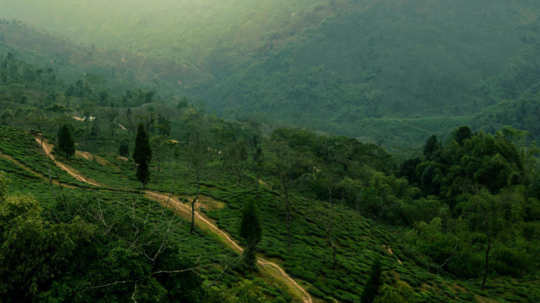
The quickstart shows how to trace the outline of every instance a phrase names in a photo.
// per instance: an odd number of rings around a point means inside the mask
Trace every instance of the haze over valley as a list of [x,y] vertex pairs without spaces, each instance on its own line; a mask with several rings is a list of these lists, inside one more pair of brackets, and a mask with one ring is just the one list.
[[538,141],[540,137],[540,2],[529,0],[111,0],[0,0],[0,302],[48,302],[309,303],[336,302],[362,303],[411,302],[540,302],[540,174]]

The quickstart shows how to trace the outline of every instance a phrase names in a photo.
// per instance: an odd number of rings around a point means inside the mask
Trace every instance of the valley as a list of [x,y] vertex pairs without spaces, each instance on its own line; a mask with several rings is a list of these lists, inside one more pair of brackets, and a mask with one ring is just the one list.
[[335,303],[540,302],[540,133],[539,4],[533,1],[320,0],[129,1],[82,0],[76,5],[59,0],[0,2],[0,121],[0,302],[15,302]]

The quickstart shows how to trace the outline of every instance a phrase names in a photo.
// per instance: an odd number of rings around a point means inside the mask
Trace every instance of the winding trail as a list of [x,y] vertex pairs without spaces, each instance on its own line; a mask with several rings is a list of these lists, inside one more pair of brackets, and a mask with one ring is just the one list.
[[[314,303],[308,292],[291,277],[277,264],[258,257],[258,265],[267,269],[267,273],[282,281],[288,287],[290,292],[302,299],[304,303]],[[197,210],[195,213],[196,220],[196,224],[218,235],[225,243],[225,244],[238,253],[242,253],[244,249],[227,234],[206,218]],[[107,186],[102,185],[95,181],[84,177],[83,175],[74,169],[57,161],[51,153],[53,146],[45,142],[38,138],[35,140],[42,146],[44,151],[54,162],[57,166],[64,170],[70,175],[76,179],[94,186],[107,188]],[[191,212],[191,208],[174,197],[150,191],[145,191],[147,196],[160,201],[163,205],[188,214]]]
[[107,187],[105,186],[100,184],[93,180],[84,177],[77,171],[72,168],[65,165],[55,160],[54,156],[51,153],[52,149],[52,145],[48,144],[40,139],[36,138],[37,143],[41,146],[42,146],[45,153],[47,155],[51,158],[56,165],[73,177],[79,181],[90,184],[90,185],[100,187]]
[[122,130],[127,130],[125,129],[127,128],[122,125],[116,122],[113,123],[117,124]]
[[[290,291],[301,297],[304,303],[311,303],[313,302],[311,297],[302,286],[301,286],[280,267],[274,263],[258,257],[258,264],[263,267],[269,267],[278,272],[278,275],[290,289]],[[230,248],[237,252],[242,253],[244,249],[227,234],[207,219],[197,210],[195,214],[197,224],[202,225],[214,233],[219,235]],[[146,195],[160,201],[165,205],[168,205],[174,209],[183,208],[184,212],[191,213],[191,208],[172,196],[169,199],[169,196],[149,191],[146,191]],[[272,274],[276,276],[274,273],[269,273]]]
[[[6,155],[0,152],[0,158],[2,158],[10,161],[18,166],[24,170],[30,173],[39,178],[42,182],[49,183],[50,181],[47,176],[46,176],[38,171],[35,171],[31,168],[20,162],[12,157],[8,155]],[[65,187],[73,189],[77,187],[64,183],[60,183],[57,179],[53,179],[52,177],[52,183],[56,185]]]
[[125,63],[128,62],[136,57],[141,56],[143,56],[143,59],[138,68],[139,73],[141,73],[141,68],[146,59],[146,56],[144,54],[140,54],[140,53],[136,55],[131,58],[126,60],[125,58],[125,54],[123,52],[122,55],[121,61]]
[[166,75],[178,69],[178,67],[176,67],[172,70],[161,73],[157,73],[152,79],[156,79],[157,78],[161,75]]

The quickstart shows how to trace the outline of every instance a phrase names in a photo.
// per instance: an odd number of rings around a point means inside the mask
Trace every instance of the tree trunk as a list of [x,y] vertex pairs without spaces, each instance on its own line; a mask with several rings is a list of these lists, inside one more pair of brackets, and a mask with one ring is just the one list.
[[197,193],[195,199],[193,199],[192,204],[192,216],[190,233],[193,234],[194,230],[195,220],[195,205],[198,200],[199,195],[200,191],[200,178],[201,177],[197,176]]
[[290,206],[288,201],[286,202],[287,214],[287,230],[288,248],[289,253],[290,251],[290,247],[291,243],[290,236]]
[[[488,229],[487,233],[488,246],[486,251],[485,258],[485,272],[481,288],[483,290],[487,279],[489,268],[489,254],[491,247],[491,241],[490,237],[489,230]],[[487,224],[486,227],[487,229],[489,228]]]
[[337,248],[332,239],[331,242],[333,249],[333,255],[334,267],[337,268]]
[[287,188],[285,186],[285,200],[286,204],[287,220],[287,232],[288,248],[289,253],[290,251],[291,240],[290,237],[290,206],[288,192]]
[[158,152],[157,156],[158,164],[158,168],[156,178],[156,183],[157,183],[161,169],[160,162],[160,157]]
[[259,192],[260,180],[259,182],[260,174],[260,170],[257,171],[257,176],[255,181],[256,185],[256,197],[258,197]]
[[240,165],[238,171],[238,181],[239,179],[238,183],[240,186],[242,179],[242,165]]

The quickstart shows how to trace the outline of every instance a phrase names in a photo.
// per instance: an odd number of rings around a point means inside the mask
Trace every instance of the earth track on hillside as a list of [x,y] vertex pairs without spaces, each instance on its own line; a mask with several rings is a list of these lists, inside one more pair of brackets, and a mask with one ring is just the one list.
[[103,185],[102,185],[95,181],[88,178],[83,177],[79,172],[72,168],[57,161],[51,153],[52,149],[52,145],[51,145],[41,140],[42,139],[36,138],[36,142],[42,147],[45,154],[49,156],[57,166],[79,181],[90,184],[90,185],[100,187],[108,187]]
[[[272,268],[278,272],[280,276],[284,279],[286,284],[292,292],[301,297],[304,303],[311,303],[313,302],[311,297],[302,286],[301,286],[280,267],[274,263],[258,257],[258,264],[263,267],[267,266]],[[242,253],[244,249],[227,234],[207,219],[196,209],[195,215],[197,224],[202,225],[216,234],[232,249],[237,252]],[[147,197],[151,197],[161,201],[165,206],[181,211],[179,208],[183,208],[183,212],[187,212],[188,214],[191,212],[191,208],[174,197],[150,191],[146,191]]]
[[49,178],[43,174],[37,171],[35,171],[29,167],[10,156],[8,155],[2,154],[0,151],[0,158],[2,158],[10,161],[24,170],[39,178],[42,181],[46,183],[52,182],[55,186],[56,185],[73,189],[77,187],[75,186],[60,182],[56,179],[51,178],[51,180],[49,180]]
[[[292,293],[301,298],[304,303],[314,303],[308,292],[301,286],[280,267],[275,263],[259,258],[258,261],[259,266],[269,269],[272,268],[272,272],[268,270],[266,272],[279,279],[286,285]],[[214,224],[207,219],[198,210],[195,212],[196,224],[210,230],[213,233],[218,235],[224,242],[228,246],[235,251],[239,253],[243,253],[243,248],[238,244],[226,233],[220,229]],[[42,147],[46,155],[50,157],[57,166],[66,171],[69,175],[82,182],[99,187],[108,188],[108,187],[88,178],[84,177],[81,173],[70,167],[57,161],[51,153],[52,149],[52,145],[48,144],[37,137],[36,140]],[[191,208],[184,204],[174,197],[150,191],[146,191],[146,196],[154,198],[162,203],[165,202],[164,206],[170,207],[179,212],[191,213]]]

